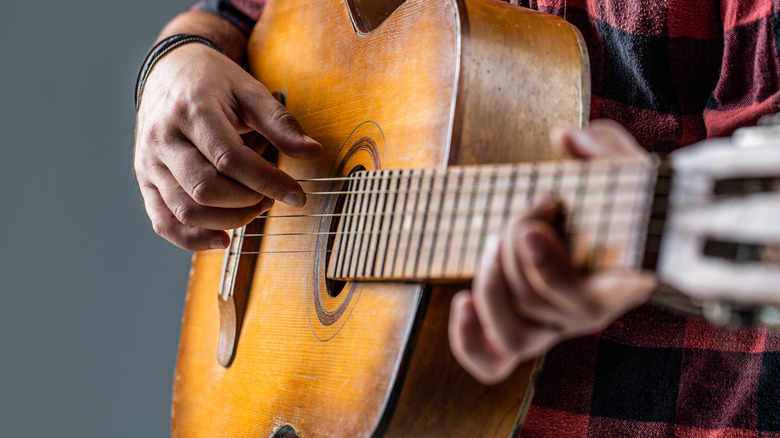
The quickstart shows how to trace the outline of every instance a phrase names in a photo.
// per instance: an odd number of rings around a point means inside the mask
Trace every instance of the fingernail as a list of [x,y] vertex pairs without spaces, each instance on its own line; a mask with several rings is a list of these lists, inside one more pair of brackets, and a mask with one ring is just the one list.
[[213,240],[210,244],[210,248],[213,249],[225,249],[226,247],[225,243],[220,239],[216,239],[218,240]]
[[536,232],[528,232],[524,239],[529,253],[534,263],[538,264],[549,258],[551,249],[546,237]]
[[313,145],[320,146],[321,148],[321,144],[312,138],[307,135],[304,134],[303,137],[304,141]]
[[305,199],[302,194],[298,193],[288,193],[282,200],[283,203],[296,207],[302,207],[305,203]]

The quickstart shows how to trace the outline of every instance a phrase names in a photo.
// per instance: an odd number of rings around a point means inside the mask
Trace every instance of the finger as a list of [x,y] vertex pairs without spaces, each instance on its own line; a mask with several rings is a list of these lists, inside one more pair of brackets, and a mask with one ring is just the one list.
[[151,221],[154,230],[157,234],[179,247],[188,251],[200,251],[210,249],[225,249],[229,242],[229,236],[223,231],[202,229],[181,224],[170,211],[164,202],[156,187],[142,184],[141,189],[147,214]]
[[512,362],[507,354],[494,349],[483,328],[477,315],[471,295],[466,291],[461,291],[453,297],[448,328],[451,349],[456,360],[473,376],[478,380],[486,384],[495,383],[504,378],[511,370],[510,366]]
[[250,148],[245,146],[240,137],[221,110],[205,109],[194,115],[187,116],[181,125],[184,134],[203,154],[219,173],[240,183],[259,193],[293,206],[301,206],[305,204],[305,195],[299,184],[291,177],[266,161]]
[[448,333],[452,352],[456,359],[470,374],[483,383],[488,384],[498,383],[509,375],[521,361],[530,359],[543,353],[561,339],[559,333],[555,330],[530,324],[524,324],[519,336],[522,340],[522,347],[511,353],[507,354],[498,349],[494,348],[488,335],[484,330],[476,311],[472,295],[465,291],[461,291],[453,297],[448,328]]
[[553,302],[543,294],[541,295],[529,284],[524,271],[526,269],[520,261],[518,246],[525,232],[532,228],[541,226],[553,229],[551,224],[559,219],[561,212],[561,203],[545,195],[538,199],[534,205],[521,219],[508,229],[504,237],[506,244],[501,245],[500,261],[505,280],[514,296],[514,306],[517,312],[526,318],[538,324],[559,326],[566,318],[561,313],[561,307],[559,303]]
[[594,120],[589,126],[581,129],[575,128],[556,128],[551,131],[551,141],[554,148],[564,154],[577,159],[592,159],[612,157],[641,157],[646,156],[646,151],[640,146],[629,132],[618,123],[608,119]]
[[[499,253],[501,245],[497,236],[491,235],[486,242],[485,249],[478,272],[473,282],[473,297],[476,311],[487,335],[498,348],[505,352],[514,351],[519,348],[519,335],[521,315],[516,311],[517,306],[513,297],[513,292],[506,283],[499,258]],[[525,295],[521,291],[518,295]]]
[[160,194],[168,209],[180,223],[192,227],[214,230],[222,230],[240,227],[246,224],[270,207],[272,201],[264,199],[256,205],[242,208],[229,209],[203,206],[194,201],[179,185],[167,169],[157,166],[154,172],[154,177]]
[[231,208],[249,207],[257,204],[263,199],[263,195],[235,181],[220,174],[212,164],[207,161],[199,151],[185,140],[181,140],[175,144],[169,144],[164,147],[159,148],[162,162],[166,165],[177,182],[194,201],[201,205],[214,207]]
[[243,116],[242,120],[270,141],[274,146],[287,155],[295,158],[308,159],[316,157],[322,151],[322,146],[316,141],[306,135],[297,120],[289,112],[286,107],[276,100],[268,90],[260,84],[253,82],[237,87],[234,92]]
[[605,271],[585,277],[571,266],[568,252],[554,231],[547,224],[539,222],[531,222],[519,237],[516,246],[518,250],[515,260],[519,259],[531,290],[548,304],[547,311],[543,308],[535,312],[537,318],[547,324],[557,326],[567,333],[574,329],[580,335],[603,327],[621,314],[647,300],[651,291],[655,288],[655,278],[652,274],[620,271]]

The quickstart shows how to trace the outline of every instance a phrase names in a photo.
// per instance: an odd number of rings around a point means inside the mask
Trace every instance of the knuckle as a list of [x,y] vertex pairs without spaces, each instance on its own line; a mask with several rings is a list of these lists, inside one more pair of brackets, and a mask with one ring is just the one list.
[[196,203],[203,205],[210,205],[214,203],[217,199],[217,194],[212,184],[209,180],[204,178],[195,184],[191,192],[191,196]]
[[282,105],[278,105],[271,111],[270,117],[273,122],[277,124],[290,126],[291,125],[297,127],[297,121],[293,115]]
[[163,218],[155,217],[150,218],[153,230],[158,235],[168,240],[170,235],[171,236],[174,226],[172,222]]
[[197,214],[191,206],[184,204],[180,204],[175,206],[172,212],[178,221],[185,225],[194,226],[197,216]]
[[218,172],[224,175],[230,176],[234,175],[239,164],[235,152],[227,148],[224,147],[217,150],[214,155],[214,159],[213,163]]

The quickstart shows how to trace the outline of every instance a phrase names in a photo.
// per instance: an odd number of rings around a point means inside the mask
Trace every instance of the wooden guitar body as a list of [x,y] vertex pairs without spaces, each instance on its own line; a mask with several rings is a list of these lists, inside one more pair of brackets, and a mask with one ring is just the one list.
[[[396,281],[336,282],[326,278],[331,230],[335,229],[338,196],[310,194],[305,208],[296,209],[277,202],[262,225],[262,236],[253,243],[256,254],[246,288],[246,302],[232,361],[227,367],[217,361],[221,315],[217,303],[225,251],[202,252],[194,256],[182,325],[172,409],[173,437],[283,437],[288,424],[302,437],[433,436],[508,436],[519,427],[532,396],[532,382],[542,359],[523,365],[507,382],[490,388],[477,383],[454,362],[447,343],[448,302],[455,291],[468,287],[461,277],[433,284],[406,281],[398,274]],[[501,163],[549,159],[555,156],[546,148],[550,129],[558,124],[578,125],[587,119],[589,84],[587,58],[580,34],[562,20],[490,0],[415,0],[399,1],[278,0],[269,3],[249,42],[250,70],[270,91],[277,92],[307,133],[324,145],[322,156],[307,162],[279,156],[279,166],[296,179],[346,176],[359,169],[435,169],[457,164]],[[327,186],[303,184],[306,192],[321,191]],[[463,257],[475,260],[480,255],[471,249]],[[389,263],[403,264],[412,252]]]

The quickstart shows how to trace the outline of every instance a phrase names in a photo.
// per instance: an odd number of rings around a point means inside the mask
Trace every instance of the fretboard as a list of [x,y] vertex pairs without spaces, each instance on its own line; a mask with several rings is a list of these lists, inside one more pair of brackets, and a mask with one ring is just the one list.
[[550,194],[565,205],[563,228],[575,265],[585,267],[613,267],[636,268],[640,266],[645,249],[658,164],[645,160],[600,160],[587,162],[562,162],[446,168],[435,170],[390,170],[359,172],[348,179],[343,190],[343,205],[327,269],[328,277],[332,279],[458,281],[473,278],[487,237],[503,231],[526,212],[541,195]]

